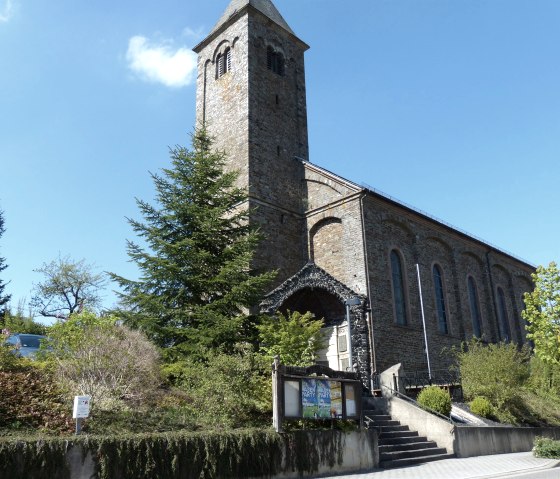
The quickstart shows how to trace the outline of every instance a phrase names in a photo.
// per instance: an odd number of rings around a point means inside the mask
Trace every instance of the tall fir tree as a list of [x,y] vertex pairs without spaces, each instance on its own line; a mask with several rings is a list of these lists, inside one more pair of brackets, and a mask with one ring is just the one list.
[[[6,311],[7,305],[11,297],[11,295],[4,294],[6,283],[0,279],[0,316],[4,315]],[[3,212],[0,209],[0,238],[5,233]],[[5,262],[5,258],[0,257],[0,273],[5,270],[7,266]]]
[[142,240],[142,245],[129,240],[127,247],[129,257],[138,267],[141,273],[139,280],[129,280],[115,274],[110,274],[123,290],[120,296],[124,309],[123,315],[126,321],[143,330],[162,348],[167,359],[173,361],[182,357],[202,354],[209,348],[221,347],[227,350],[244,337],[249,308],[255,305],[274,276],[274,272],[254,272],[251,267],[254,251],[261,238],[260,232],[249,223],[249,212],[246,207],[247,191],[235,186],[237,173],[224,171],[225,153],[212,151],[212,141],[205,130],[198,130],[192,136],[192,149],[177,147],[171,150],[172,167],[152,176],[156,190],[156,206],[136,199],[144,222],[129,219],[132,228]]

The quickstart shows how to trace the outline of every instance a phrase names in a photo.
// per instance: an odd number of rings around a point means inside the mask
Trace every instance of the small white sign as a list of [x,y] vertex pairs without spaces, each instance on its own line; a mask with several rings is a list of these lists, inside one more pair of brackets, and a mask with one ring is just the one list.
[[75,396],[74,400],[73,413],[73,419],[86,418],[89,416],[91,400],[91,396]]

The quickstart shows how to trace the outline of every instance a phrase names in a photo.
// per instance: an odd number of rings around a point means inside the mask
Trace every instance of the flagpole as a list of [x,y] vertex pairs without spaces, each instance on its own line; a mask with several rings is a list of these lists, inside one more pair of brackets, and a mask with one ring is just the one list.
[[420,301],[422,319],[424,338],[425,344],[425,348],[427,360],[428,371],[430,384],[431,384],[432,379],[430,361],[428,343],[426,326],[424,310],[422,289],[419,264],[417,263],[416,265],[418,282]]

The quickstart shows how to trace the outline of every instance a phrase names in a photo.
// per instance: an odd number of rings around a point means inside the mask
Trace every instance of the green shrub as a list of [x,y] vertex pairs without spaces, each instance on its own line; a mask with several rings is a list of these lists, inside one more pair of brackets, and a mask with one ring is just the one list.
[[540,395],[547,395],[560,396],[560,365],[546,363],[537,356],[532,356],[530,362],[530,373],[529,386],[531,390]]
[[420,405],[425,408],[439,413],[448,417],[450,414],[452,405],[451,402],[451,398],[448,392],[436,386],[431,386],[422,390],[418,396],[417,400]]
[[472,413],[485,418],[491,418],[495,417],[494,408],[490,402],[485,398],[479,396],[476,397],[469,403],[470,409]]
[[546,458],[560,459],[560,441],[542,437],[536,437],[533,450],[535,457]]
[[172,383],[185,392],[190,397],[190,402],[187,406],[195,423],[205,427],[222,427],[231,428],[253,425],[270,424],[272,407],[271,365],[262,355],[246,350],[238,350],[234,355],[213,351],[209,353],[206,361],[185,360],[166,365],[164,371]]
[[518,401],[520,390],[529,377],[529,350],[525,348],[519,350],[517,345],[502,343],[486,345],[479,341],[474,340],[464,346],[462,350],[456,351],[462,382],[463,391],[467,400],[480,396],[486,398],[499,410],[506,411]]
[[73,430],[72,417],[72,403],[64,398],[54,379],[53,374],[50,370],[27,362],[27,365],[8,371],[0,371],[0,428],[4,430],[25,430],[38,429],[48,432],[67,432]]

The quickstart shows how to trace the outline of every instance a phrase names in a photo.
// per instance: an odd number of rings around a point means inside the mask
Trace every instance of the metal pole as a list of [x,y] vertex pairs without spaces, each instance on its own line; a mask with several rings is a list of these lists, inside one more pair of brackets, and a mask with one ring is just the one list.
[[422,320],[424,336],[425,345],[429,377],[430,385],[432,380],[430,361],[428,343],[426,326],[424,310],[422,289],[421,285],[421,281],[419,264],[417,263],[416,265],[419,290],[420,301]]

